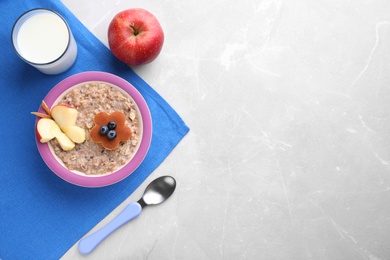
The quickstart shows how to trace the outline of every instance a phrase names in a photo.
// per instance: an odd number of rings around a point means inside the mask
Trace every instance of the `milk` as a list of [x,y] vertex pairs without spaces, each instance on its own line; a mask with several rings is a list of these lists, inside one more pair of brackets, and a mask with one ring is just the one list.
[[28,63],[44,73],[49,74],[58,74],[67,70],[75,61],[77,54],[77,46],[70,30],[66,23],[58,14],[47,9],[33,9],[20,17],[14,25],[12,38],[15,49],[19,56]]

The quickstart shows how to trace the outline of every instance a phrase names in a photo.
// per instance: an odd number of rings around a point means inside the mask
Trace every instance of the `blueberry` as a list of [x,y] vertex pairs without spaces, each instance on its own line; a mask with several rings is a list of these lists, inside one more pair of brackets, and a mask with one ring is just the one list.
[[109,130],[108,126],[101,126],[100,129],[100,134],[105,135],[109,132]]
[[116,123],[112,121],[107,124],[109,125],[107,125],[109,130],[114,130],[116,127]]
[[107,134],[108,139],[111,140],[115,138],[116,138],[117,133],[116,132],[115,130],[109,130]]

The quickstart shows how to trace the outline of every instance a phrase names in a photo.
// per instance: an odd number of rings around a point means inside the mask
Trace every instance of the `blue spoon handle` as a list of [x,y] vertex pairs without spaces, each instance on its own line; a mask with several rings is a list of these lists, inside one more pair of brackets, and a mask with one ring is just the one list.
[[93,251],[94,248],[103,240],[115,230],[120,227],[124,224],[138,216],[139,216],[142,211],[141,205],[137,202],[133,202],[128,205],[112,220],[106,225],[102,228],[94,233],[80,240],[78,247],[80,253],[84,254],[88,254]]

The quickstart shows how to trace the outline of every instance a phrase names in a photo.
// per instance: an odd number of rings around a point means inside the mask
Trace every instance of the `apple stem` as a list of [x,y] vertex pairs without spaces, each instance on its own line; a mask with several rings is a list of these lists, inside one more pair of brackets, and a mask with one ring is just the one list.
[[133,32],[135,36],[138,35],[139,31],[135,28],[134,23],[130,23],[130,25],[129,25]]

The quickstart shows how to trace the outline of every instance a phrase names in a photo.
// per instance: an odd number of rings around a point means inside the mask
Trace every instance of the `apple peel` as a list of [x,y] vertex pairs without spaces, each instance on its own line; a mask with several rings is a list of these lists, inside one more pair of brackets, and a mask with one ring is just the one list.
[[43,99],[41,105],[43,109],[47,114],[48,115],[51,117],[51,111],[49,107],[47,105]]
[[30,113],[38,117],[42,118],[46,118],[51,119],[52,117],[50,115],[38,112],[32,112]]

